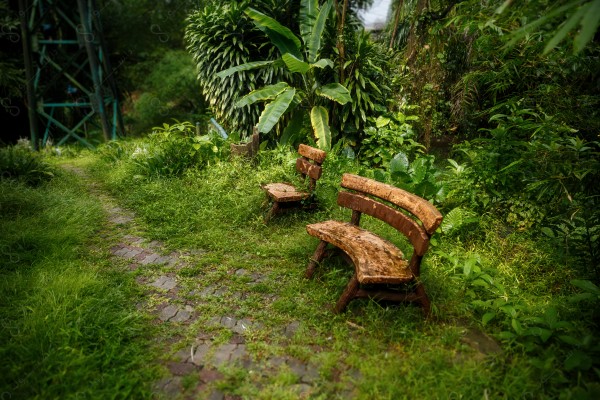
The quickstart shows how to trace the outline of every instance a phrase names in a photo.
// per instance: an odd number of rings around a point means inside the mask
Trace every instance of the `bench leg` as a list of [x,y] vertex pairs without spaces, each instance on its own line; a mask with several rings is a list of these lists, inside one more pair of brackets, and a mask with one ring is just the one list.
[[355,273],[350,280],[345,290],[342,294],[337,303],[335,307],[335,313],[340,313],[344,311],[348,304],[355,296],[358,291],[359,287],[359,282]]
[[431,306],[430,301],[425,291],[425,289],[422,283],[418,282],[415,288],[415,292],[418,297],[420,303],[422,307],[424,313],[426,317],[429,317],[431,313]]
[[326,241],[321,240],[307,266],[305,273],[306,278],[311,278],[314,273],[316,266],[320,263],[324,256],[327,243]]
[[271,218],[278,212],[280,207],[279,202],[273,202],[272,206],[271,207],[267,213],[264,218],[264,222],[265,224],[268,223]]

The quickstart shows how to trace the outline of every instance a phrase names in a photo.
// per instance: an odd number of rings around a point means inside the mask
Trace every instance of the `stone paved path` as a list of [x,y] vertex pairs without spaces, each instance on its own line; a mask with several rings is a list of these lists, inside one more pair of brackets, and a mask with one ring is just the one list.
[[[318,367],[289,356],[273,356],[256,360],[248,350],[246,333],[253,328],[260,327],[260,322],[247,319],[237,319],[231,315],[223,315],[211,319],[206,325],[207,330],[197,330],[191,344],[189,339],[164,345],[165,359],[159,360],[166,368],[168,375],[154,384],[156,398],[198,398],[214,400],[237,399],[216,389],[214,384],[224,378],[219,369],[230,365],[239,366],[259,376],[275,375],[285,368],[297,377],[296,382],[291,389],[296,391],[299,398],[306,398],[310,396],[319,377]],[[145,240],[133,213],[118,206],[116,200],[102,190],[79,168],[70,168],[87,182],[92,193],[101,201],[106,212],[111,233],[106,239],[113,241],[110,252],[116,260],[125,262],[130,271],[139,273],[142,268],[152,268],[152,279],[145,274],[139,274],[136,279],[146,292],[148,303],[139,305],[153,314],[157,323],[175,327],[192,325],[198,317],[196,310],[198,305],[208,298],[233,297],[244,298],[244,293],[230,293],[217,283],[199,289],[185,290],[178,280],[176,272],[187,266],[189,260],[194,254],[166,250],[162,242]],[[238,269],[234,275],[246,279],[249,285],[261,283],[265,277],[257,273],[250,273],[244,269]],[[283,337],[292,338],[300,326],[297,320],[282,328]],[[211,333],[215,327],[232,331],[230,339],[224,343]],[[184,377],[194,376],[195,387],[184,389]],[[181,347],[181,342],[188,345],[177,351],[172,348]]]

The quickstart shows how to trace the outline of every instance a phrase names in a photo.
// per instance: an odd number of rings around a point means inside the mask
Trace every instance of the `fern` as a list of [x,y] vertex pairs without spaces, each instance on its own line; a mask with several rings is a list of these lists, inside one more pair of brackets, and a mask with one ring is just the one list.
[[444,234],[448,234],[457,231],[466,225],[472,223],[477,222],[478,218],[474,212],[458,207],[456,207],[446,214],[443,221],[441,225],[441,230]]

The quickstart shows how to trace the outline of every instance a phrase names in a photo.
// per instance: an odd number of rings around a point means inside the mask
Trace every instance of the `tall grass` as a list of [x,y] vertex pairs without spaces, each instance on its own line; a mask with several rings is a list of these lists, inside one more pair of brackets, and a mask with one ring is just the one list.
[[145,363],[149,358],[146,347],[148,327],[146,322],[135,310],[136,293],[133,279],[116,270],[108,260],[105,245],[98,237],[102,229],[103,213],[101,207],[74,178],[61,172],[51,182],[34,188],[12,180],[0,180],[0,361],[0,392],[3,398],[140,398],[149,397],[152,371]]

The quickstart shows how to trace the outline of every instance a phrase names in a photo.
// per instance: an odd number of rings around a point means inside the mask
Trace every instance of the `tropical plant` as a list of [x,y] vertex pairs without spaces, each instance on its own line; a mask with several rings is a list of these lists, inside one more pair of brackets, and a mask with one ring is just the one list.
[[281,54],[281,59],[251,62],[223,70],[216,75],[223,79],[235,74],[269,66],[284,66],[290,73],[298,75],[295,87],[283,81],[254,90],[237,101],[236,107],[243,108],[260,101],[267,102],[258,122],[258,130],[263,133],[269,133],[285,113],[291,113],[291,119],[283,135],[288,136],[304,124],[306,110],[309,114],[310,121],[318,146],[323,149],[330,149],[332,140],[328,109],[324,105],[326,101],[331,100],[343,105],[350,101],[350,95],[347,89],[339,83],[334,82],[323,84],[320,79],[320,70],[334,67],[333,62],[326,58],[319,59],[322,37],[327,19],[332,7],[331,0],[318,7],[318,0],[301,0],[299,21],[301,40],[288,28],[282,25],[274,19],[252,8],[248,8],[245,12],[268,37]]
[[372,40],[368,32],[362,30],[355,33],[352,41],[348,40],[346,47],[346,59],[344,63],[345,79],[343,83],[350,93],[352,101],[344,106],[341,111],[341,121],[344,133],[350,130],[362,132],[367,122],[368,117],[379,111],[386,109],[386,102],[391,90],[389,86],[391,74],[389,73],[391,59],[394,53],[385,50],[383,46]]
[[[578,30],[573,40],[573,49],[575,53],[579,53],[592,41],[600,23],[600,0],[577,0],[565,2],[553,2],[549,10],[545,14],[512,33],[512,39],[506,46],[511,46],[536,30],[545,25],[562,17],[566,17],[556,28],[556,25],[551,33],[553,36],[547,40],[543,52],[548,53],[557,47],[567,36],[571,31]],[[495,12],[501,15],[510,4],[510,1],[505,1]]]
[[280,68],[271,68],[255,71],[245,70],[222,79],[216,76],[217,72],[235,66],[259,60],[275,60],[277,51],[269,46],[269,41],[253,24],[251,19],[244,13],[248,6],[247,0],[242,2],[214,2],[188,16],[185,36],[188,50],[192,55],[196,64],[197,78],[202,94],[219,123],[229,130],[245,132],[250,132],[258,120],[260,113],[258,106],[234,107],[239,94],[273,82],[282,79],[286,71]]
[[[422,153],[425,148],[416,141],[416,136],[412,124],[419,119],[414,115],[407,115],[401,111],[381,115],[374,120],[375,126],[371,126],[365,129],[361,144],[359,156],[363,165],[374,167],[380,167],[387,168],[391,160],[397,153],[401,152],[409,157],[413,157],[417,153]],[[414,107],[407,106],[404,111],[412,110]]]

